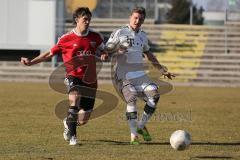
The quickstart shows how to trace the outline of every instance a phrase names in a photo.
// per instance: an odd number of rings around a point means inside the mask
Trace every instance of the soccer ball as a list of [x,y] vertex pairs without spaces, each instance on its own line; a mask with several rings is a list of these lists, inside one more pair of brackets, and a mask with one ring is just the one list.
[[130,42],[126,40],[124,40],[119,43],[119,48],[122,49],[129,49],[127,48],[131,47]]
[[120,45],[110,42],[106,44],[106,50],[110,53],[116,52],[118,50],[119,46]]
[[122,41],[116,44],[110,42],[106,44],[106,50],[110,53],[116,53],[121,54],[126,53],[127,49],[131,46],[129,42],[127,40],[123,40],[125,41]]
[[189,133],[183,130],[178,130],[174,132],[171,135],[170,139],[170,143],[172,147],[172,148],[179,151],[184,150],[188,148],[191,142],[191,137]]

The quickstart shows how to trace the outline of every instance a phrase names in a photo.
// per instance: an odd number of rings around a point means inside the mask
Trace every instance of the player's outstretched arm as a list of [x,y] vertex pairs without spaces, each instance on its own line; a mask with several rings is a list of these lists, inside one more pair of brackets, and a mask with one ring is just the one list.
[[173,79],[171,78],[175,77],[175,75],[169,72],[168,73],[168,68],[165,66],[159,63],[159,62],[155,56],[154,56],[152,52],[148,51],[143,53],[147,56],[147,57],[150,62],[151,60],[152,65],[159,70],[164,77],[164,78],[167,77],[169,79]]
[[29,66],[40,63],[41,62],[45,61],[51,58],[53,55],[50,54],[50,51],[47,51],[43,53],[31,60],[29,60],[29,59],[25,57],[21,57],[21,63],[27,66]]

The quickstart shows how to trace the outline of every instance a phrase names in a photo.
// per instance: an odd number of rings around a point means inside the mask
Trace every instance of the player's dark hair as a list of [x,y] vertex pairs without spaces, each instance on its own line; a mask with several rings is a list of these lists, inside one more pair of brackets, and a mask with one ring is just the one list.
[[133,10],[132,8],[131,15],[134,13],[138,13],[144,15],[144,19],[146,16],[146,12],[144,7],[135,7]]
[[76,9],[73,14],[73,24],[76,25],[76,18],[81,17],[86,15],[90,17],[92,17],[92,14],[88,7],[80,7]]

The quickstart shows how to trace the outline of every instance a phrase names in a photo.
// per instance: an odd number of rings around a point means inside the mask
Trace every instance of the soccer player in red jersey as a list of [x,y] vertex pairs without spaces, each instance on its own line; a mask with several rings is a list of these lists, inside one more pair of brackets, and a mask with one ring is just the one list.
[[[96,90],[97,86],[96,73],[96,59],[95,55],[97,50],[103,53],[100,59],[104,60],[107,58],[107,54],[103,52],[104,48],[103,39],[100,34],[93,31],[89,29],[89,25],[91,20],[92,15],[89,8],[81,7],[77,8],[73,14],[73,21],[76,26],[73,30],[63,35],[58,41],[56,45],[51,48],[51,50],[44,53],[31,60],[22,56],[21,63],[25,65],[30,66],[47,60],[57,54],[61,54],[66,70],[66,74],[65,83],[67,87],[70,106],[68,111],[68,115],[63,121],[65,129],[63,135],[65,140],[70,141],[69,145],[77,145],[76,133],[76,129],[77,125],[83,125],[87,123],[90,117],[95,101]],[[85,88],[91,88],[89,92],[90,96],[81,96],[81,94]]]

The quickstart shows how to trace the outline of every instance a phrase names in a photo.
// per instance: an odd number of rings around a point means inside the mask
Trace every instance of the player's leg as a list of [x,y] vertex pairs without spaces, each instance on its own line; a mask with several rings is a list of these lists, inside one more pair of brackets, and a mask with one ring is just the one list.
[[79,111],[78,107],[80,96],[79,91],[75,90],[74,90],[69,93],[69,98],[70,106],[68,111],[67,120],[67,122],[66,120],[69,129],[70,143],[68,144],[72,145],[76,145],[77,144],[76,135],[77,135],[76,131],[77,125],[78,111]]
[[80,100],[79,108],[78,119],[78,124],[79,126],[84,125],[87,123],[90,118],[95,103],[96,89],[92,88],[90,90],[89,88],[90,95],[86,96],[82,95],[81,99]]
[[147,102],[144,108],[144,111],[138,125],[138,133],[142,135],[145,141],[151,141],[152,139],[146,127],[146,125],[149,120],[152,116],[155,111],[157,104],[159,100],[160,96],[158,92],[158,88],[156,84],[153,83],[148,85],[143,89],[143,92],[147,100]]
[[126,115],[126,117],[128,121],[130,129],[131,135],[131,144],[139,144],[138,138],[137,127],[137,109],[136,105],[137,97],[137,92],[134,86],[130,84],[127,84],[123,86],[122,91],[123,96],[127,104]]
[[65,127],[63,135],[65,140],[70,140],[70,145],[75,145],[77,144],[76,135],[76,128],[77,124],[78,112],[79,111],[78,106],[80,98],[80,94],[78,86],[79,81],[80,80],[74,77],[68,77],[67,79],[66,77],[65,83],[67,87],[68,91],[69,105],[69,107],[66,119],[64,121],[64,127]]

